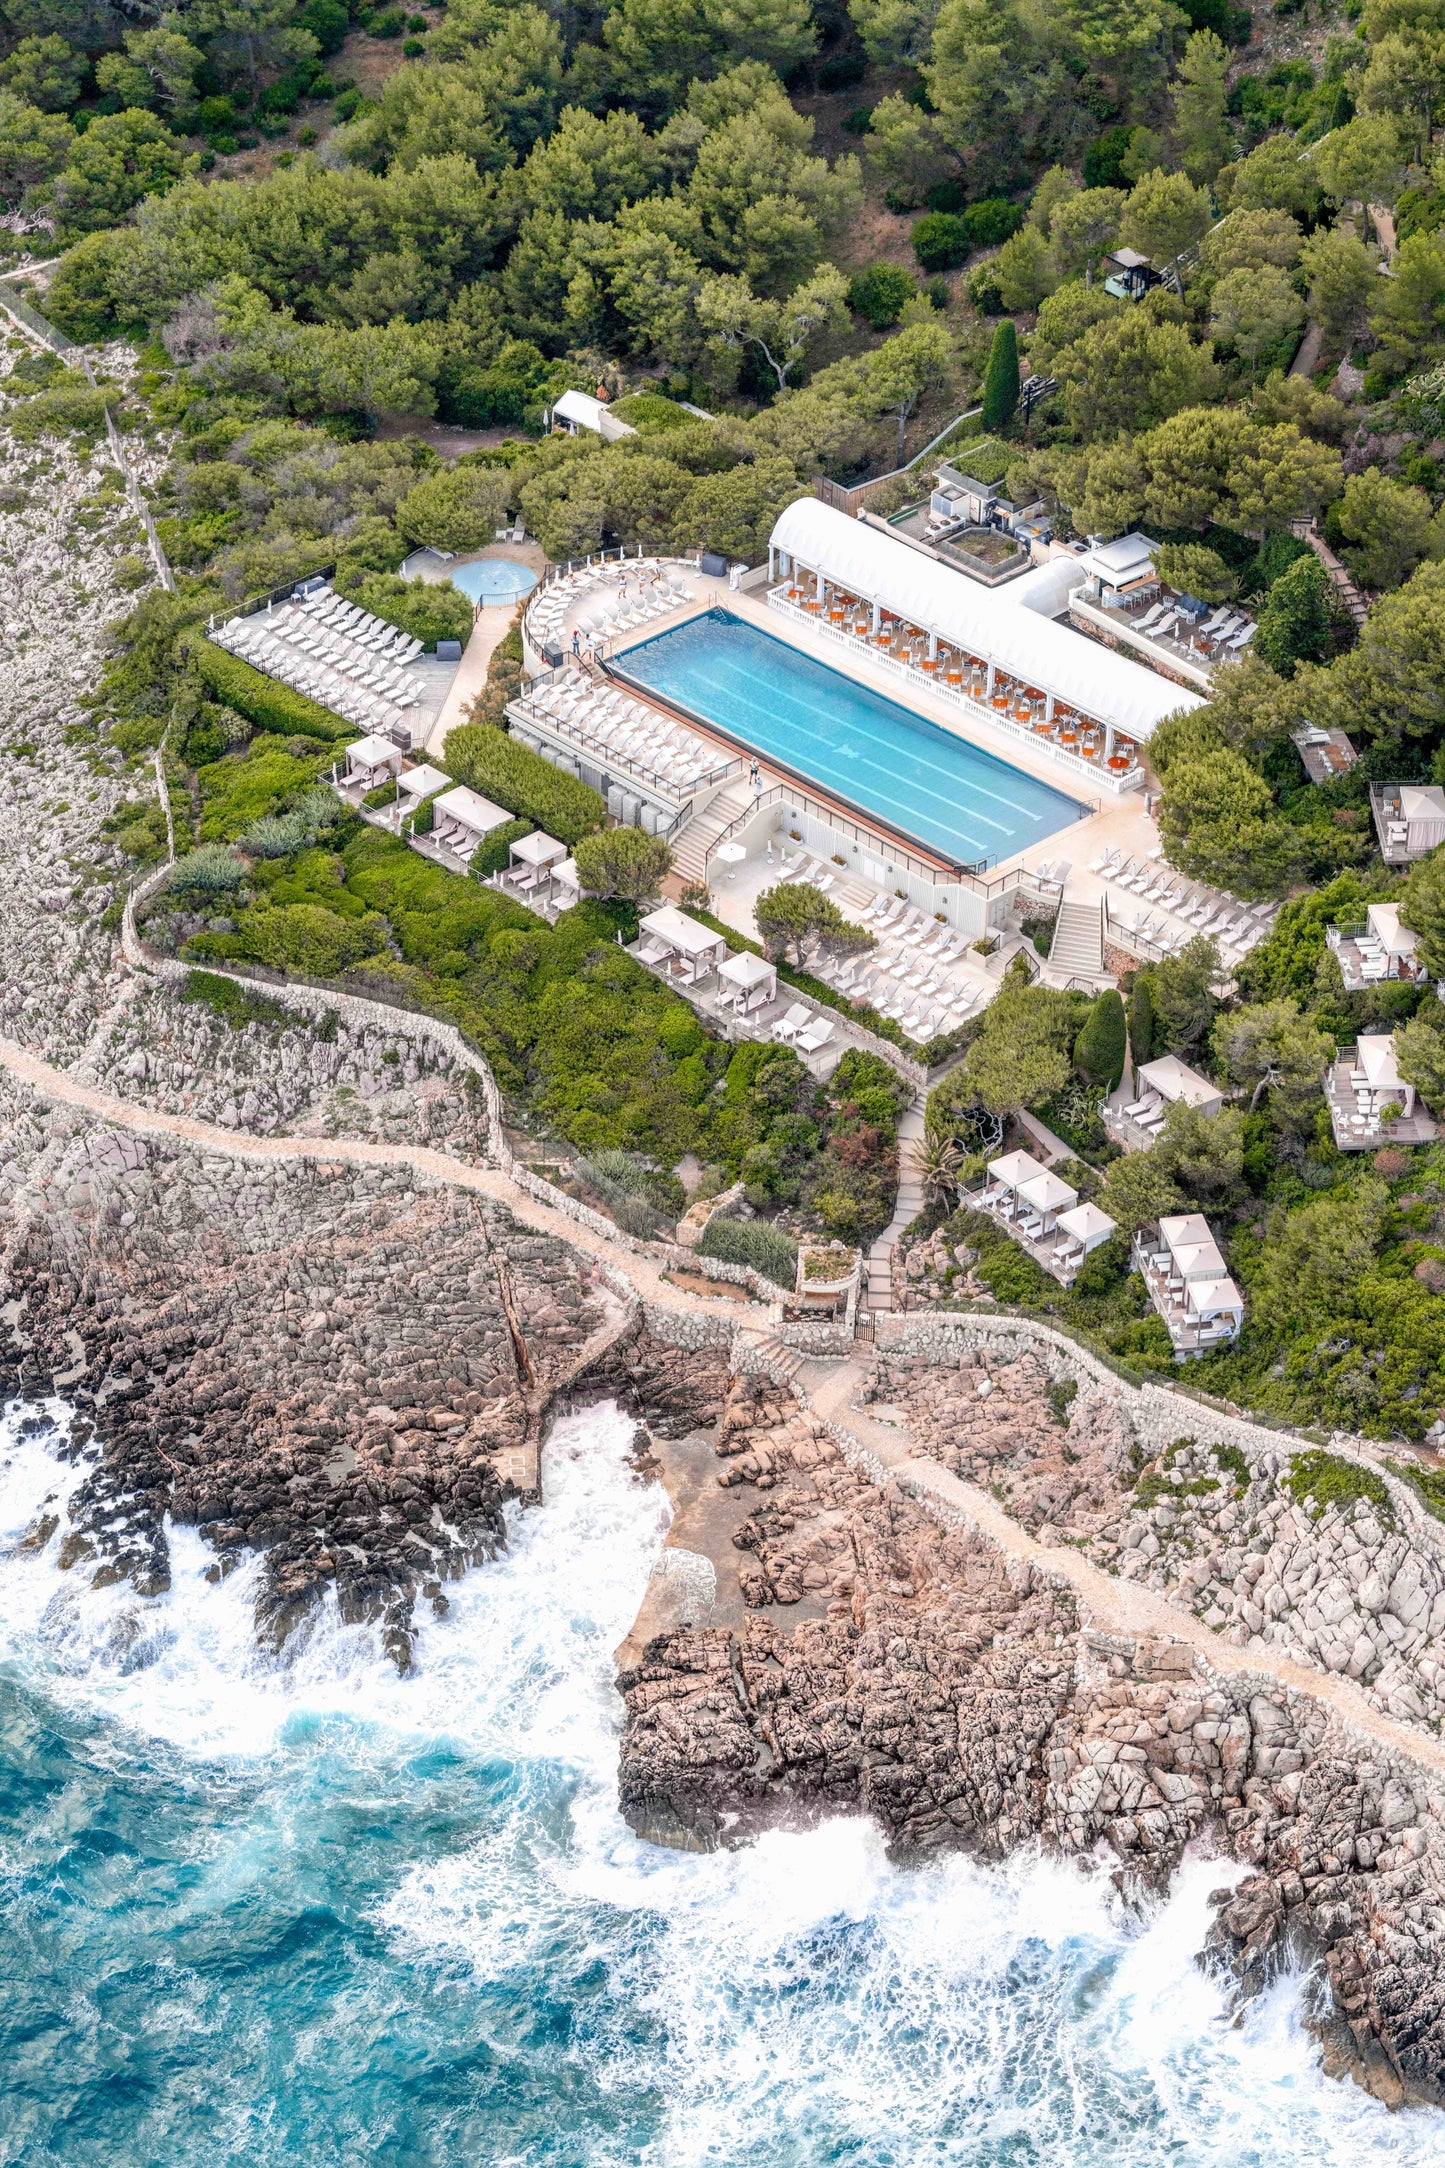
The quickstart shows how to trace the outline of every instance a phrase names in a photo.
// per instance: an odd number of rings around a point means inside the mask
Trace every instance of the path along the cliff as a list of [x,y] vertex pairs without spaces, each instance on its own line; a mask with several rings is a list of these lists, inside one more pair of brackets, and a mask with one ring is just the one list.
[[[880,1478],[893,1481],[942,1518],[970,1524],[1005,1553],[1073,1589],[1096,1629],[1120,1635],[1169,1639],[1192,1647],[1220,1674],[1255,1677],[1315,1698],[1361,1735],[1445,1776],[1445,1741],[1383,1716],[1348,1679],[1298,1664],[1272,1649],[1240,1649],[1158,1594],[1108,1574],[1067,1547],[1043,1546],[982,1491],[916,1452],[905,1428],[877,1421],[854,1403],[865,1374],[860,1362],[808,1363],[798,1378],[810,1405]],[[0,1039],[0,1064],[50,1101],[81,1107],[99,1119],[140,1134],[170,1136],[219,1154],[245,1159],[404,1166],[427,1178],[490,1196],[528,1227],[547,1233],[605,1263],[645,1301],[679,1312],[745,1322],[735,1301],[699,1296],[667,1279],[654,1261],[633,1252],[539,1202],[504,1172],[468,1163],[429,1147],[281,1136],[255,1137],[141,1106],[92,1087],[12,1042]]]

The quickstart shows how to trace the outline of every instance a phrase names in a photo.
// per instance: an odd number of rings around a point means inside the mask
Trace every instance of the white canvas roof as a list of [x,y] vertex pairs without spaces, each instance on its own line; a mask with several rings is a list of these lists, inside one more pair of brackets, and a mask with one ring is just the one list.
[[1372,1088],[1378,1091],[1408,1090],[1398,1068],[1393,1034],[1360,1035],[1356,1057]]
[[1115,1231],[1117,1223],[1092,1202],[1084,1202],[1059,1215],[1057,1224],[1060,1229],[1089,1248],[1096,1246]]
[[671,906],[664,906],[640,920],[641,928],[679,953],[689,956],[699,955],[726,944],[725,936],[714,931]]
[[[839,584],[977,656],[994,661],[1006,671],[1142,741],[1166,716],[1201,705],[1202,699],[1012,598],[1008,586],[993,593],[895,538],[807,497],[785,508],[772,531],[771,545]],[[1067,568],[1076,582],[1084,576],[1076,560]]]
[[776,982],[776,967],[749,951],[742,951],[730,956],[719,968],[719,976],[746,989],[768,981]]
[[548,866],[568,856],[567,845],[539,831],[533,831],[511,845],[511,859],[538,866]]
[[373,768],[394,762],[399,769],[402,756],[401,749],[390,740],[376,735],[368,735],[350,744],[346,749],[349,767]]
[[1039,1162],[1030,1155],[1020,1150],[1015,1150],[988,1164],[986,1171],[989,1177],[1010,1189],[1017,1189],[1019,1184],[1044,1171]]
[[1389,953],[1404,956],[1413,956],[1416,950],[1416,936],[1411,930],[1401,926],[1398,905],[1386,903],[1372,903],[1367,908],[1367,918],[1372,932],[1384,945]]
[[1407,820],[1445,821],[1445,790],[1435,786],[1407,786],[1401,786],[1400,799],[1402,813]]
[[1018,1196],[1042,1212],[1052,1212],[1078,1203],[1078,1192],[1050,1170],[1043,1169],[1031,1178],[1018,1184]]
[[1195,1315],[1203,1317],[1228,1312],[1242,1314],[1244,1306],[1242,1294],[1231,1277],[1225,1274],[1217,1279],[1191,1281],[1187,1291],[1187,1306]]
[[1160,1232],[1178,1270],[1186,1280],[1207,1280],[1227,1277],[1227,1267],[1207,1222],[1201,1214],[1187,1214],[1160,1218]]
[[434,801],[434,815],[450,818],[478,835],[485,835],[514,817],[465,786],[458,785]]
[[552,864],[550,870],[551,878],[572,887],[580,888],[580,882],[574,858],[569,856],[563,860]]
[[1136,578],[1153,569],[1154,555],[1158,545],[1142,534],[1134,532],[1102,545],[1086,553],[1080,561],[1085,571],[1101,575],[1110,582]]
[[397,777],[398,792],[425,797],[444,790],[450,780],[448,776],[429,764],[425,763],[410,770],[402,770]]
[[1182,1101],[1192,1106],[1213,1110],[1222,1105],[1223,1095],[1220,1087],[1190,1068],[1173,1055],[1167,1055],[1140,1066],[1139,1075],[1168,1102]]

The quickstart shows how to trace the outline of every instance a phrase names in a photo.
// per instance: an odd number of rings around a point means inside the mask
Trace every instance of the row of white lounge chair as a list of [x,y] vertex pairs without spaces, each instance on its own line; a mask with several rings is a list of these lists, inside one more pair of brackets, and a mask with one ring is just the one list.
[[418,696],[405,671],[422,651],[422,643],[326,588],[297,601],[229,620],[212,634],[218,643],[249,663],[358,724],[386,728],[418,703]]
[[566,734],[579,736],[615,759],[625,760],[651,778],[684,790],[717,764],[722,755],[659,711],[613,687],[602,689],[582,671],[569,670],[554,678],[539,681],[523,705],[534,712],[538,729],[561,723]]
[[[577,609],[578,630],[608,634],[635,628],[682,607],[695,599],[679,574],[660,570],[655,560],[630,560],[604,571],[582,569],[549,582],[529,607],[525,624],[533,645],[540,648],[562,640],[568,614]],[[624,580],[629,592],[622,593]]]
[[1188,882],[1152,856],[1136,860],[1121,851],[1110,849],[1090,863],[1089,871],[1099,874],[1110,889],[1123,890],[1149,909],[1131,913],[1110,896],[1110,924],[1121,932],[1168,954],[1176,952],[1201,933],[1216,940],[1226,961],[1238,961],[1266,937],[1277,907],[1269,903],[1249,906],[1204,883]]

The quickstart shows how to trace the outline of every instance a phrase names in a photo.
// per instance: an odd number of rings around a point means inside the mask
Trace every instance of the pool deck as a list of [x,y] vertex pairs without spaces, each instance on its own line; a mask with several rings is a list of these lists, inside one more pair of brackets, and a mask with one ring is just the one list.
[[[641,627],[610,644],[607,653],[615,660],[651,638],[717,606],[919,716],[1058,792],[1081,802],[1089,796],[1086,777],[1076,780],[1036,747],[933,695],[925,687],[901,686],[896,675],[872,659],[865,647],[844,652],[754,595],[730,590],[724,582],[694,578],[690,582],[698,599],[691,608],[674,613],[663,625]],[[1003,858],[988,876],[1065,857],[1072,861],[1067,890],[1071,901],[1091,902],[1105,893],[1103,882],[1086,869],[1110,848],[1141,858],[1158,846],[1158,828],[1145,810],[1143,791],[1133,790],[1116,798],[1100,793],[1099,811]],[[759,755],[765,789],[789,779]]]

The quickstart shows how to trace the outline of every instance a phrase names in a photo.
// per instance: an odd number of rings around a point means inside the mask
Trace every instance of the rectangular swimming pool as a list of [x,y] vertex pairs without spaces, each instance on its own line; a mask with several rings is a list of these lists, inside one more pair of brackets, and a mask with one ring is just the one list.
[[734,740],[960,864],[1000,861],[1085,816],[1087,809],[1069,797],[729,613],[717,608],[624,651],[613,667],[642,690],[652,690]]

